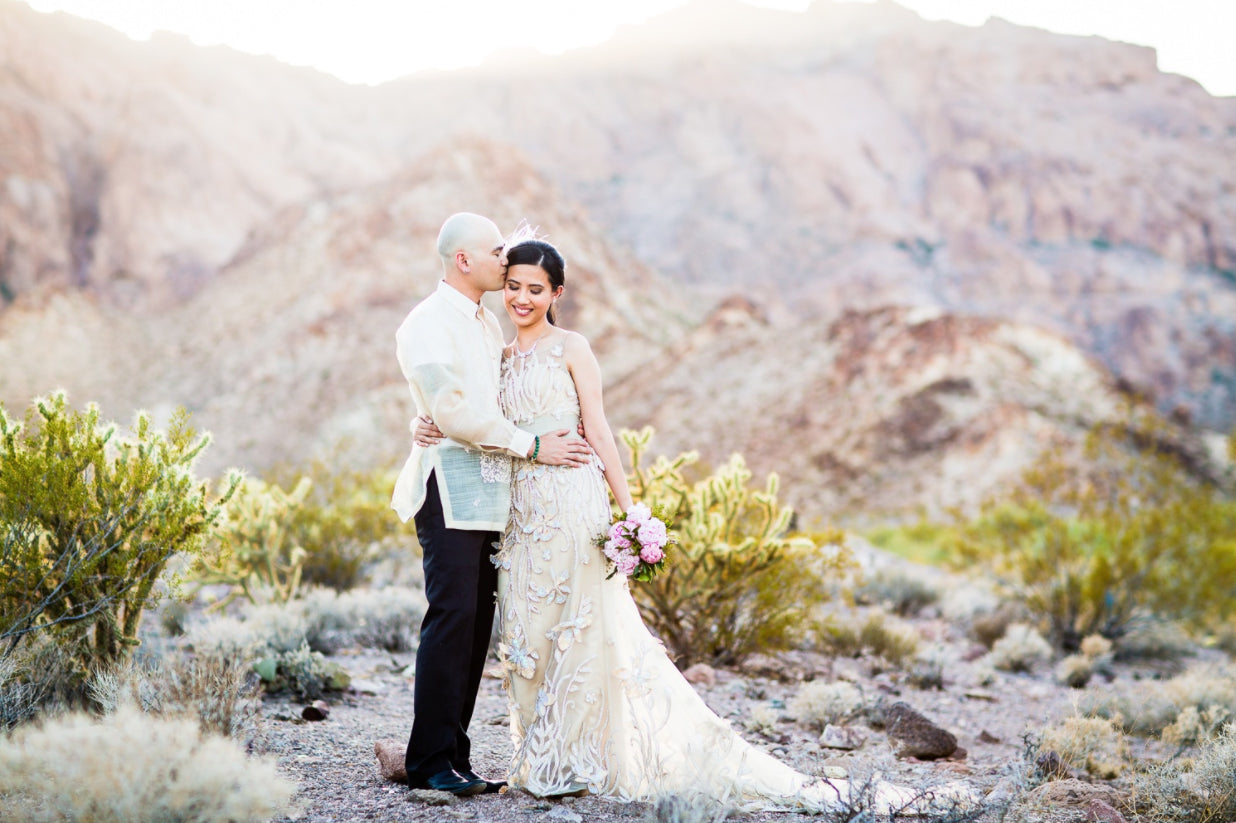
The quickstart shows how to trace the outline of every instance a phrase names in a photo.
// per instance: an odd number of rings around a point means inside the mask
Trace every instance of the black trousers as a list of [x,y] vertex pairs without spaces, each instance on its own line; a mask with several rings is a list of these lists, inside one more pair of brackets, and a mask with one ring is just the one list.
[[418,538],[423,550],[423,565],[428,608],[422,624],[415,671],[413,724],[406,756],[406,769],[410,780],[419,779],[450,769],[470,770],[470,742],[467,733],[491,639],[497,587],[497,570],[490,559],[501,533],[446,528],[436,477],[430,475],[425,502],[414,518]]

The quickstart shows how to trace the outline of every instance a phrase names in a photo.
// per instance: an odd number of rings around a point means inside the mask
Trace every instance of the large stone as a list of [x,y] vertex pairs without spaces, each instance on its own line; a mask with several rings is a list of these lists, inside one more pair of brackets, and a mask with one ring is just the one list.
[[897,755],[901,757],[914,757],[922,759],[936,759],[951,757],[957,749],[957,740],[955,736],[934,723],[904,702],[896,702],[889,707],[886,714],[886,730],[889,737],[895,744]]
[[710,687],[716,685],[716,671],[709,665],[702,663],[696,663],[683,671],[683,677],[689,682],[693,684],[706,686]]
[[403,783],[407,783],[407,777],[405,761],[406,757],[406,744],[393,739],[380,739],[373,744],[380,777],[384,780]]

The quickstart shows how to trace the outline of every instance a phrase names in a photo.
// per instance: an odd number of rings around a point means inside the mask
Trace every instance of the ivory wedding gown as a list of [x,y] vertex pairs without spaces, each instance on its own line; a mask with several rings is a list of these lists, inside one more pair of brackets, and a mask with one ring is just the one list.
[[[509,775],[511,785],[540,796],[586,791],[625,800],[648,800],[667,793],[701,793],[746,809],[830,810],[849,798],[847,781],[826,781],[801,774],[744,741],[702,701],[643,623],[624,576],[607,577],[609,568],[593,538],[607,530],[612,515],[602,467],[594,456],[593,465],[581,468],[554,467],[514,460],[512,516],[494,559],[499,568],[500,654],[510,706],[514,753]],[[500,394],[503,411],[517,426],[536,434],[577,427],[580,411],[574,385],[558,344],[547,351],[506,357],[503,362]]]

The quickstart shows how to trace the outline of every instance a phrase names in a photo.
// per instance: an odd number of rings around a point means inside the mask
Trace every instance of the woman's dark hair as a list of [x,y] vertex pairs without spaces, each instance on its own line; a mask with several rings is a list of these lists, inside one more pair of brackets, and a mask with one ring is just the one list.
[[[550,243],[540,240],[526,240],[518,243],[507,250],[507,261],[508,267],[519,265],[531,265],[539,267],[546,273],[552,290],[555,291],[565,283],[565,260],[559,251]],[[547,319],[553,325],[555,320],[552,305],[547,313]]]

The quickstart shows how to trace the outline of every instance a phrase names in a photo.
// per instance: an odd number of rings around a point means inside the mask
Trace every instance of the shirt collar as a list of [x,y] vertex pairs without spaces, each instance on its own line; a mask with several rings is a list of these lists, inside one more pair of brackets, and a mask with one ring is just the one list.
[[436,291],[448,304],[470,318],[482,317],[482,308],[480,304],[475,302],[450,285],[444,280],[440,280]]

